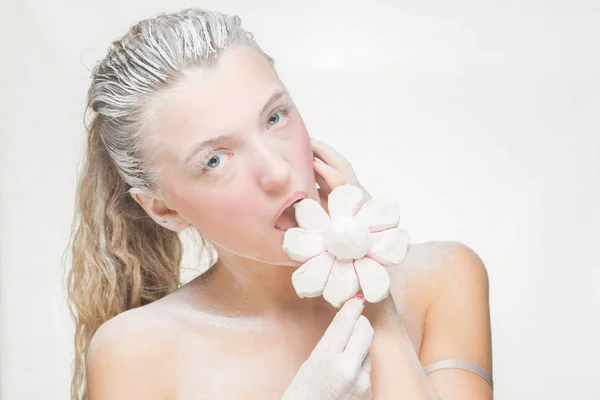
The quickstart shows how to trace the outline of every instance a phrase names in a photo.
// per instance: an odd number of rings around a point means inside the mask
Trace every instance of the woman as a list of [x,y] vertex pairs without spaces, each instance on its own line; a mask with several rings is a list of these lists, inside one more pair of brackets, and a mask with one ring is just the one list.
[[[106,57],[95,67],[87,101],[93,117],[89,127],[87,158],[77,187],[77,219],[72,241],[73,265],[69,275],[69,295],[76,322],[76,356],[72,398],[109,399],[331,399],[491,399],[491,341],[486,270],[475,252],[457,242],[413,245],[401,267],[390,268],[391,296],[376,304],[366,303],[360,295],[335,309],[321,298],[300,299],[292,289],[291,275],[299,264],[282,251],[283,233],[275,226],[282,208],[294,193],[317,200],[327,209],[327,194],[345,182],[361,187],[349,163],[331,147],[310,138],[297,108],[273,67],[274,63],[242,28],[239,17],[192,9],[140,22],[110,48]],[[215,248],[219,258],[209,270],[183,286],[179,285],[182,248],[178,234],[187,228],[199,230],[205,244]]]

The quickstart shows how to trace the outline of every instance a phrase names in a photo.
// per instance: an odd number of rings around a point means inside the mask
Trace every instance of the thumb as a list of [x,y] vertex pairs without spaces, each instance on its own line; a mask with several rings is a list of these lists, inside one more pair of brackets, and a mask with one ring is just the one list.
[[333,191],[336,188],[346,183],[345,177],[341,172],[334,168],[326,164],[318,158],[313,157],[313,163],[314,169],[318,176],[316,177],[318,182],[320,186],[324,186],[319,181],[321,178],[325,183],[329,192]]

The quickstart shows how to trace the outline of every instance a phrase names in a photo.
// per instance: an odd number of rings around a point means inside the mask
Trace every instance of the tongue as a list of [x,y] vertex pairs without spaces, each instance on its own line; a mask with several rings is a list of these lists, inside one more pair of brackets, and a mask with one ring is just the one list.
[[295,210],[293,205],[284,210],[284,211],[277,221],[275,226],[280,229],[285,230],[295,227],[298,227],[295,217]]

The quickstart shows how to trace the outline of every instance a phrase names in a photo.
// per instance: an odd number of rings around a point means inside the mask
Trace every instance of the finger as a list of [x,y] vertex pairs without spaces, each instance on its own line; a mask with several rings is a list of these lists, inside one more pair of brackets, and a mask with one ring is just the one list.
[[314,174],[315,180],[319,187],[325,191],[325,193],[330,193],[331,189],[322,176],[316,171],[316,167],[314,167]]
[[[370,399],[372,394],[371,375],[370,366],[369,369],[363,368],[360,372],[355,382],[356,391],[360,399]],[[368,358],[370,361],[370,354]]]
[[341,173],[345,178],[345,182],[359,186],[358,179],[352,166],[348,160],[328,145],[322,142],[311,139],[313,146],[313,155],[322,160],[327,164]]
[[370,323],[366,317],[360,314],[353,331],[344,350],[343,354],[351,365],[355,366],[357,370],[361,368],[367,356],[373,339],[374,331]]
[[330,350],[337,353],[341,353],[346,345],[359,317],[363,311],[365,303],[364,298],[355,297],[345,302],[335,316],[325,332],[323,336],[315,348],[319,350]]
[[352,389],[349,392],[349,398],[356,400],[370,400],[372,395],[371,372],[371,357],[369,352],[365,360],[353,383]]
[[334,167],[343,167],[349,164],[348,160],[346,159],[338,152],[329,145],[321,141],[311,138],[311,142],[313,149],[313,153],[316,153],[316,156],[322,159],[326,163]]
[[325,182],[330,189],[333,190],[337,187],[342,185],[346,183],[346,180],[343,174],[338,170],[329,165],[322,163],[318,161],[313,161],[314,170]]
[[370,374],[372,369],[372,357],[370,351],[365,358],[362,365],[362,369]]

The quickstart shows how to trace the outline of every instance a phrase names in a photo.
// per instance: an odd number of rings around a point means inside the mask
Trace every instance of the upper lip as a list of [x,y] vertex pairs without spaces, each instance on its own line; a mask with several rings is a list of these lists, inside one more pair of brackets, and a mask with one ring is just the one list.
[[295,201],[303,199],[308,198],[308,195],[306,191],[302,190],[297,190],[281,205],[276,214],[273,221],[273,225],[275,226],[277,222],[277,221],[285,209],[295,202]]

